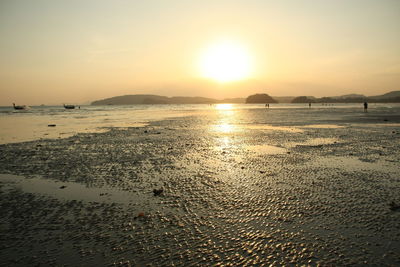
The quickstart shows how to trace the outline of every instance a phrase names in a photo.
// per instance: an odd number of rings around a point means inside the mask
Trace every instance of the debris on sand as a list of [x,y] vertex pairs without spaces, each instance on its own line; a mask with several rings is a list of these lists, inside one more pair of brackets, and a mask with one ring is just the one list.
[[133,217],[134,220],[137,220],[139,218],[144,218],[145,217],[145,213],[144,212],[140,212],[139,214],[138,212],[138,215]]
[[48,124],[48,127],[56,127],[56,124]]
[[62,185],[64,186],[60,186],[59,189],[64,189],[68,186]]
[[163,193],[163,189],[162,188],[160,189],[153,189],[153,192],[154,196],[158,196],[162,194]]
[[400,205],[395,203],[393,200],[390,204],[390,208],[393,212],[394,211],[400,210]]

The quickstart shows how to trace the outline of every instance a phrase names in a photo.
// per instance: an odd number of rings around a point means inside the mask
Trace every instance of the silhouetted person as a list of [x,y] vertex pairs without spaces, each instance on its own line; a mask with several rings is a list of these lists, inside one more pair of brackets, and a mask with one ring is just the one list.
[[269,108],[269,103],[268,103],[264,105],[266,106],[265,107]]
[[311,108],[311,101],[309,104],[309,108]]
[[368,103],[366,102],[364,102],[364,112],[367,112],[368,107]]

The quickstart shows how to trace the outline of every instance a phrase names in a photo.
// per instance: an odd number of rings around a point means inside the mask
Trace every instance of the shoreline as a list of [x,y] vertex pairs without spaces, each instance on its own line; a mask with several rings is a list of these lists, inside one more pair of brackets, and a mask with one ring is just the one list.
[[[253,110],[251,109],[270,110],[265,108],[264,105],[245,104],[241,105],[235,104],[222,104],[213,106],[205,105],[170,105],[173,109],[165,109],[164,105],[152,105],[143,109],[137,107],[147,105],[120,106],[112,106],[111,108],[107,106],[85,107],[79,110],[66,110],[62,109],[58,110],[40,107],[34,112],[14,112],[0,115],[0,124],[3,126],[0,131],[0,144],[26,142],[47,139],[60,139],[67,138],[80,133],[99,133],[114,128],[142,127],[147,125],[151,122],[166,119],[176,119],[183,116],[198,116],[202,115],[206,116],[225,106],[230,109]],[[332,107],[322,106],[313,107],[313,110],[318,109],[322,112],[333,114],[335,110],[341,118],[337,121],[342,122],[341,113],[350,113],[346,116],[354,116],[347,123],[354,123],[361,118],[363,124],[367,121],[378,123],[383,121],[387,124],[391,122],[400,123],[400,116],[396,113],[392,114],[388,113],[392,110],[400,109],[400,105],[396,105],[392,107],[385,105],[376,105],[371,107],[371,113],[378,114],[374,119],[373,114],[365,113],[366,116],[360,116],[362,111],[361,107],[346,104]],[[271,111],[278,112],[283,112],[287,109],[294,109],[298,110],[302,113],[309,109],[308,105],[298,104],[276,104],[271,106]],[[281,126],[283,120],[267,124],[271,126]],[[181,110],[175,108],[179,106],[188,108]],[[155,108],[155,110],[148,110],[149,107]],[[324,124],[325,122],[317,121]]]

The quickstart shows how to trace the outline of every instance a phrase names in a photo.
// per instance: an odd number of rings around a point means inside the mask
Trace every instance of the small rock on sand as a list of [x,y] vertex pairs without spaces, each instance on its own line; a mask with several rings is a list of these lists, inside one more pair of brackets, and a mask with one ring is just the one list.
[[393,212],[394,211],[400,210],[400,205],[395,203],[393,200],[390,204],[390,208]]
[[162,194],[163,193],[163,189],[153,189],[153,192],[154,196],[158,196]]

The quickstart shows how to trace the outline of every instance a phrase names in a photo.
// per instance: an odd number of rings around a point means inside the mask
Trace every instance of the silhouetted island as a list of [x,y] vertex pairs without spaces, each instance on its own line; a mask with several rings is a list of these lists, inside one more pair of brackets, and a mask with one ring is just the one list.
[[296,97],[292,96],[278,97],[272,97],[267,94],[257,94],[251,95],[246,98],[228,98],[220,100],[202,97],[186,97],[182,96],[176,97],[171,97],[155,95],[146,95],[142,94],[118,96],[92,102],[91,105],[121,105],[144,104],[205,104],[228,103],[236,103],[240,104],[247,103],[264,103],[262,104],[271,103],[362,103],[366,101],[373,103],[400,103],[400,91],[394,91],[381,95],[368,97],[360,94],[351,94],[339,96],[317,98],[312,96],[302,96]]
[[253,94],[255,95],[251,95],[246,99],[246,103],[278,103],[277,101],[267,94]]
[[211,99],[213,98],[197,97],[184,97],[180,96],[176,97],[170,97],[155,95],[146,95],[139,94],[135,95],[130,95],[118,96],[95,101],[90,104],[93,105],[120,105],[143,104],[204,104],[227,103],[244,103],[246,99],[242,98],[229,98],[221,100]]
[[295,98],[292,100],[292,103],[315,103],[315,98],[313,97],[304,96],[300,96]]
[[294,98],[290,103],[361,103],[365,102],[378,103],[400,103],[400,91],[394,91],[381,95],[368,97],[364,95],[356,94],[350,94],[341,96],[316,98],[311,96],[302,96]]

